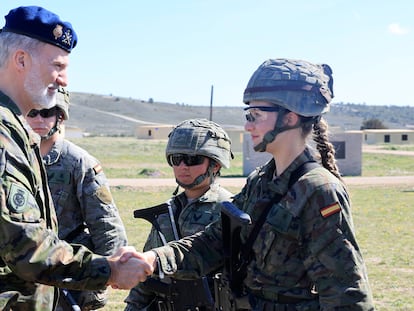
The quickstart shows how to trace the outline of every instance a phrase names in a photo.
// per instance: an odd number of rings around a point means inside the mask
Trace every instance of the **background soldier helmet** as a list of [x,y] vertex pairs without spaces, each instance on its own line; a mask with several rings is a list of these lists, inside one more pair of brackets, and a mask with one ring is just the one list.
[[269,102],[306,117],[318,116],[329,111],[329,104],[334,96],[333,91],[333,81],[331,68],[325,64],[320,65],[301,60],[285,59],[270,59],[264,62],[253,74],[248,83],[245,91],[243,100],[246,105],[252,100]]
[[66,89],[62,88],[59,88],[56,97],[56,106],[62,110],[63,114],[63,118],[64,120],[68,120],[69,118],[69,102],[70,104],[69,97],[69,93]]
[[168,160],[169,155],[174,154],[202,155],[212,159],[219,163],[222,167],[229,168],[230,166],[230,160],[233,156],[231,149],[231,141],[227,133],[217,123],[204,119],[189,119],[191,120],[186,120],[177,125],[169,135],[169,139],[166,149],[166,156]]

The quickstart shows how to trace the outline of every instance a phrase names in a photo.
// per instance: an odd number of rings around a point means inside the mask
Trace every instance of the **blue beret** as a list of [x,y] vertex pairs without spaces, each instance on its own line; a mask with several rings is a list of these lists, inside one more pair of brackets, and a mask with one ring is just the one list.
[[68,52],[70,52],[77,45],[77,36],[70,23],[60,20],[59,16],[41,7],[35,6],[21,6],[10,11],[9,14],[5,16],[6,23],[1,31],[7,32],[11,32],[27,36],[59,47]]

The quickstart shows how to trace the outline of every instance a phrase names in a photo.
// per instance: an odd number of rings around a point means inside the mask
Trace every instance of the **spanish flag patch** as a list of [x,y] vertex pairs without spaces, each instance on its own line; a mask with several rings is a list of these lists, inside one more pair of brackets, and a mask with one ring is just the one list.
[[95,174],[99,174],[103,170],[100,164],[97,164],[93,169],[95,173]]
[[341,209],[339,203],[335,203],[321,209],[320,212],[322,216],[323,217],[325,218],[339,212]]

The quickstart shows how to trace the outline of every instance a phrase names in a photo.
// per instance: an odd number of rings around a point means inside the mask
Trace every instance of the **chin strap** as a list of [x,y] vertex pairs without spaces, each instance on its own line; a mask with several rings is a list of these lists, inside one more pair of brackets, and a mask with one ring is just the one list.
[[262,142],[253,147],[256,152],[265,152],[266,150],[267,144],[271,143],[276,137],[278,134],[291,128],[292,127],[287,127],[283,126],[283,120],[284,116],[289,112],[285,109],[278,111],[278,114],[277,119],[275,123],[274,129],[266,133],[263,138]]
[[56,117],[56,120],[54,126],[52,128],[46,135],[42,136],[41,137],[42,140],[46,140],[48,139],[57,132],[60,131],[60,118],[58,114]]
[[284,110],[279,112],[278,115],[277,120],[276,120],[274,129],[266,133],[264,137],[263,138],[262,142],[255,146],[254,145],[254,150],[257,152],[265,152],[266,150],[267,144],[271,143],[276,137],[279,133],[289,130],[301,127],[303,124],[308,123],[318,123],[321,117],[320,116],[314,117],[304,118],[300,118],[298,122],[295,125],[291,126],[282,126],[284,116],[290,111],[285,109]]
[[[185,184],[180,182],[176,179],[177,184],[185,189],[191,189],[196,186],[202,183],[206,178],[210,178],[211,177],[210,181],[210,185],[214,182],[215,174],[213,173],[213,169],[215,165],[215,161],[213,161],[209,159],[209,165],[205,173],[201,175],[198,176],[193,182],[189,184]],[[178,188],[178,186],[176,190],[177,192]]]

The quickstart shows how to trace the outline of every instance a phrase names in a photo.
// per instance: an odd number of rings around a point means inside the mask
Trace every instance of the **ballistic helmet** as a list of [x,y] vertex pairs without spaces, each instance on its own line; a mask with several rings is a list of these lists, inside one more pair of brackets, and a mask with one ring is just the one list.
[[66,89],[62,88],[59,88],[56,97],[56,107],[60,108],[60,109],[63,113],[63,118],[64,120],[68,120],[69,118],[69,93]]
[[182,122],[175,127],[169,135],[169,139],[166,149],[166,154],[167,160],[170,155],[175,154],[201,155],[212,159],[219,163],[222,167],[229,168],[230,166],[230,160],[233,156],[231,149],[231,141],[227,133],[217,123],[204,119],[190,119]]
[[246,105],[251,101],[264,101],[269,102],[306,117],[315,117],[329,111],[329,104],[334,96],[333,91],[333,81],[331,68],[327,64],[318,65],[302,60],[286,59],[283,58],[279,59],[270,59],[264,62],[253,74],[249,81],[245,90],[243,100]]

